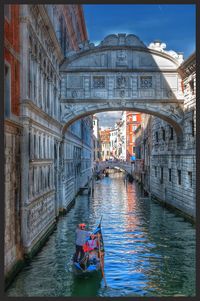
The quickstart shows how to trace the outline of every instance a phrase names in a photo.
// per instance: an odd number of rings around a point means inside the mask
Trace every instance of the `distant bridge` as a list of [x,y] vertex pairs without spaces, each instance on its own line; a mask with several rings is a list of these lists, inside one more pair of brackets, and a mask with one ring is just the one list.
[[122,161],[118,161],[118,160],[116,161],[103,161],[95,163],[95,171],[98,172],[99,172],[107,168],[115,168],[123,170],[129,174],[131,174],[132,175],[134,171],[134,164],[130,162]]

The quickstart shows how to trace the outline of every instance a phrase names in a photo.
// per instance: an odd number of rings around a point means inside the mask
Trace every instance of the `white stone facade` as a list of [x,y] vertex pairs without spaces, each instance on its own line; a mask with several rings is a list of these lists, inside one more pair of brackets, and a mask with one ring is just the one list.
[[[91,178],[92,172],[92,116],[82,119],[63,132],[63,126],[60,121],[60,84],[61,80],[59,66],[68,52],[78,48],[78,44],[84,39],[84,29],[80,28],[81,21],[80,8],[76,5],[20,5],[20,59],[21,63],[20,78],[20,116],[18,120],[7,120],[5,131],[5,149],[6,167],[5,187],[6,191],[5,210],[5,274],[9,273],[18,260],[23,259],[24,255],[32,256],[39,243],[53,227],[60,212],[68,208],[81,187],[85,186]],[[12,179],[9,177],[12,168]]]
[[[173,128],[161,119],[154,117],[148,119],[147,127],[149,135],[146,135],[145,129],[142,133],[140,144],[143,151],[141,155],[142,163],[142,167],[137,175],[137,179],[143,184],[145,189],[154,197],[178,209],[195,220],[196,210],[196,66],[195,55],[193,55],[178,68],[183,80],[184,100],[183,140],[179,140]],[[149,155],[145,158],[145,151]]]
[[17,261],[22,260],[23,256],[21,245],[21,222],[20,199],[20,189],[21,185],[20,168],[20,141],[22,132],[22,128],[19,121],[6,119],[5,122],[5,134],[4,138],[5,142],[5,203],[5,236],[4,251],[5,255],[4,264],[4,270],[6,275],[13,267]]

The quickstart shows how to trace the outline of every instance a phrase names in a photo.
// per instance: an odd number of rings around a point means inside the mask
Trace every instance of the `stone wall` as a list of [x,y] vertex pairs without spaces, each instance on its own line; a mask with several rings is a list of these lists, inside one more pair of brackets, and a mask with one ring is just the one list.
[[[5,185],[5,271],[6,277],[11,274],[15,264],[25,257],[33,255],[53,228],[60,211],[68,206],[76,195],[81,185],[85,185],[91,175],[91,143],[88,139],[91,134],[91,117],[86,118],[81,134],[77,137],[75,129],[67,130],[66,135],[71,135],[67,141],[63,139],[62,125],[60,119],[60,79],[59,66],[68,52],[72,49],[77,49],[80,42],[87,38],[86,30],[83,17],[82,8],[78,5],[10,5],[6,7],[5,24],[5,66],[6,81],[5,85],[6,91],[6,108],[5,145],[5,168],[6,172]],[[76,173],[72,177],[64,168],[64,158],[70,155],[64,156],[64,148],[67,144],[71,146],[73,168]],[[78,158],[73,157],[78,155],[80,146],[84,157]],[[78,169],[80,162],[82,167]]]
[[[22,221],[23,227],[22,232],[24,252],[27,254],[31,253],[35,246],[55,223],[60,211],[68,207],[69,203],[73,200],[79,189],[80,170],[75,165],[76,158],[72,157],[72,168],[75,173],[69,172],[64,167],[65,156],[64,158],[66,141],[63,141],[62,126],[60,119],[60,79],[59,66],[67,53],[72,48],[76,49],[84,36],[82,31],[78,34],[78,22],[77,6],[55,5],[23,5],[21,9],[21,41],[23,41],[21,52],[23,56],[22,71],[21,75],[22,79],[22,102],[21,109],[23,128],[22,151],[22,179],[24,187],[22,190]],[[76,148],[76,144],[84,145],[84,137],[81,136],[68,139],[68,143],[71,147],[72,155],[77,154]],[[66,156],[71,156],[71,152]],[[91,161],[89,167],[91,170]]]
[[4,263],[5,274],[12,270],[17,262],[22,259],[23,255],[21,245],[21,222],[20,199],[21,187],[20,166],[20,149],[21,127],[19,123],[10,120],[6,120],[5,123],[5,174],[5,241],[4,247],[5,257],[5,265]]
[[196,209],[196,116],[196,77],[195,56],[193,55],[184,63],[180,66],[179,71],[182,75],[184,95],[184,116],[182,124],[183,124],[183,136],[181,140],[177,139],[176,134],[172,127],[165,122],[157,118],[152,118],[152,142],[151,165],[151,181],[150,186],[151,194],[157,198],[175,207],[194,219],[195,219]]

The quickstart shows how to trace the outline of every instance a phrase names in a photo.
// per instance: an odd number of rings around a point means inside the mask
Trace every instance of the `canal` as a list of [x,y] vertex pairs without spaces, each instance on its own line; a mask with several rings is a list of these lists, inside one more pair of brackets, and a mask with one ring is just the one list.
[[[171,296],[176,295],[195,296],[195,230],[194,226],[182,217],[152,201],[148,198],[143,197],[137,184],[124,182],[123,175],[119,173],[103,179],[95,183],[93,196],[81,195],[77,197],[74,207],[64,216],[59,219],[56,229],[42,249],[33,259],[18,275],[6,292],[8,296],[100,296],[104,297],[137,296]],[[88,279],[78,279],[73,276],[70,263],[74,250],[75,230],[78,223],[83,222],[87,224],[88,229],[93,229],[97,224],[103,214],[102,226],[105,248],[105,274],[108,287],[105,289],[103,279],[96,277]]]

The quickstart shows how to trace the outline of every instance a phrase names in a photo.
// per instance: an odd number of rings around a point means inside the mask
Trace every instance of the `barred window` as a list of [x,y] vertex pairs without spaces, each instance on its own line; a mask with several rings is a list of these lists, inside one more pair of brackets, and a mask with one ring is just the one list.
[[100,88],[105,88],[105,77],[103,76],[97,76],[93,77],[93,88],[102,89]]
[[146,88],[152,88],[152,76],[141,76],[140,79],[140,88],[148,89]]

